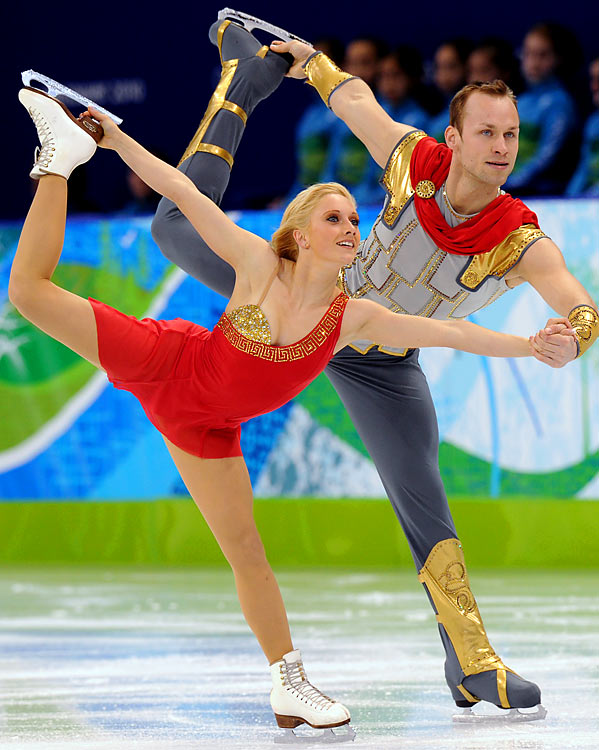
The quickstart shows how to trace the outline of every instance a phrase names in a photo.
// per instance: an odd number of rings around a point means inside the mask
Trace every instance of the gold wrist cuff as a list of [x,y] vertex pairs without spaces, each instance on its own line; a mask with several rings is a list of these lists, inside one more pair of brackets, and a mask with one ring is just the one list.
[[595,309],[588,305],[578,305],[569,313],[568,318],[577,334],[578,340],[578,357],[585,353],[598,337],[599,331],[599,315]]
[[309,83],[314,86],[326,105],[329,106],[329,101],[332,94],[339,86],[349,80],[356,78],[337,67],[333,61],[321,52],[317,52],[310,57],[304,67]]

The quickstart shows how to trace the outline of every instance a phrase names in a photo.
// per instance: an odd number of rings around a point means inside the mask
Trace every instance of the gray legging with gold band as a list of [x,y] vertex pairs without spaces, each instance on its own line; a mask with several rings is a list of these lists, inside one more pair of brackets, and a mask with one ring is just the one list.
[[[405,357],[396,357],[372,350],[365,356],[348,347],[335,356],[325,371],[346,408],[375,465],[410,546],[419,575],[435,611],[447,657],[445,666],[446,678],[454,699],[461,705],[470,705],[482,698],[503,707],[536,705],[541,698],[537,686],[513,674],[501,661],[489,644],[468,580],[462,551],[449,508],[438,466],[438,430],[434,408],[426,379],[418,363],[418,350],[410,350]],[[219,84],[206,115],[179,168],[215,203],[220,203],[229,180],[230,168],[244,129],[246,116],[264,95],[264,80],[269,79],[273,91],[288,67],[271,52],[263,58],[242,59],[226,87]],[[234,269],[212,252],[173,203],[162,198],[152,225],[153,234],[164,255],[200,282],[228,298],[232,292],[235,278]],[[253,70],[260,68],[262,90],[252,84]]]

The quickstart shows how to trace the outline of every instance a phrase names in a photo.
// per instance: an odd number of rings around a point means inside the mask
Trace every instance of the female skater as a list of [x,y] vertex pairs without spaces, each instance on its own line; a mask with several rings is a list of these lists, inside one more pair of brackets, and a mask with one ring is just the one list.
[[[271,703],[280,727],[294,727],[302,723],[324,729],[349,723],[350,712],[307,682],[299,651],[292,644],[285,608],[252,516],[252,489],[239,444],[240,424],[253,416],[275,409],[293,397],[320,373],[334,353],[356,339],[370,339],[392,347],[444,346],[490,356],[528,356],[529,344],[524,338],[496,333],[463,321],[441,321],[394,314],[366,300],[350,300],[335,287],[339,268],[352,261],[359,242],[358,214],[352,197],[341,185],[330,183],[308,187],[288,207],[270,243],[237,226],[181,172],[154,157],[94,108],[76,121],[60,102],[37,90],[23,89],[18,96],[35,122],[42,143],[31,174],[40,181],[20,237],[10,277],[9,298],[25,318],[106,372],[114,386],[133,392],[163,437],[188,489],[232,567],[243,613],[270,663],[273,685]],[[74,167],[92,157],[97,143],[88,133],[95,128],[90,115],[104,126],[100,146],[113,150],[152,188],[175,203],[216,254],[235,268],[236,284],[225,312],[212,331],[179,319],[172,321],[137,320],[93,299],[86,300],[51,283],[63,244],[66,214],[67,179]]]

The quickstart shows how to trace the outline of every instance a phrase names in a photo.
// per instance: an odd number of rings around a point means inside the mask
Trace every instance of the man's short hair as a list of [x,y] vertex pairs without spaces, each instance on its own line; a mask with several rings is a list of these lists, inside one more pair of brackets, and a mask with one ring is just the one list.
[[451,101],[449,112],[450,125],[456,128],[461,136],[463,123],[465,105],[468,99],[473,93],[478,92],[491,96],[498,97],[505,97],[509,98],[517,109],[517,98],[511,88],[502,80],[497,79],[491,82],[475,82],[465,86],[457,92]]

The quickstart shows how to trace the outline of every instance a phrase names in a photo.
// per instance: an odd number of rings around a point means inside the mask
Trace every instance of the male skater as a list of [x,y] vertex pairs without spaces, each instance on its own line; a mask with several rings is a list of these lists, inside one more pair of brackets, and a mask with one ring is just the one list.
[[[270,51],[237,24],[226,21],[212,27],[210,35],[222,55],[223,74],[198,130],[179,166],[205,194],[220,203],[247,117],[256,104],[274,90],[289,67],[289,55],[279,58],[272,51],[293,55],[290,77],[307,77],[325,101],[367,147],[376,162],[385,168],[383,184],[388,193],[380,216],[341,281],[348,295],[366,296],[400,313],[442,318],[466,316],[493,301],[510,288],[528,280],[562,318],[550,319],[544,333],[535,337],[536,358],[558,368],[585,352],[597,336],[599,317],[591,297],[567,269],[559,249],[540,231],[534,213],[499,190],[514,166],[518,143],[518,118],[514,97],[504,84],[472,85],[456,94],[446,139],[450,149],[435,143],[422,132],[392,120],[377,103],[366,83],[339,70],[327,57],[301,42],[273,43]],[[448,506],[438,467],[438,431],[431,396],[415,350],[392,351],[367,341],[355,343],[336,355],[326,370],[374,462],[408,540],[421,579],[436,614],[446,655],[445,676],[456,705],[467,708],[482,700],[504,708],[532,707],[540,704],[540,689],[505,666],[489,643],[467,576],[463,553]],[[172,203],[162,199],[153,224],[154,236],[165,255],[201,282],[228,297],[233,287],[233,270],[211,252]]]

